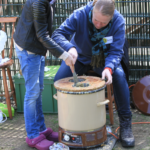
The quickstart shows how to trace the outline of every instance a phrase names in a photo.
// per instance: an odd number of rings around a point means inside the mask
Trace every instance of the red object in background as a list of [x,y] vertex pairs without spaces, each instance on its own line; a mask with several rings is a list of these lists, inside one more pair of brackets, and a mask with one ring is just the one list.
[[140,79],[135,85],[132,92],[132,97],[134,104],[139,111],[144,114],[149,115],[150,115],[150,75],[146,76]]

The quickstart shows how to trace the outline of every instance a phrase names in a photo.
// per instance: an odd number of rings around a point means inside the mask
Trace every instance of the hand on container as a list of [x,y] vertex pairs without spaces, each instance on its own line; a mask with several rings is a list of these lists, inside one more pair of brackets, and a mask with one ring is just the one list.
[[110,69],[104,69],[104,71],[102,73],[102,79],[104,80],[106,76],[107,80],[106,85],[108,85],[112,83],[112,76],[109,70]]
[[78,55],[76,48],[72,47],[73,48],[70,48],[68,52],[73,58],[73,63],[74,65],[77,59]]
[[74,71],[73,65],[74,67],[74,61],[72,55],[71,56],[68,52],[68,56],[66,60],[65,61],[66,65],[69,66],[73,74]]

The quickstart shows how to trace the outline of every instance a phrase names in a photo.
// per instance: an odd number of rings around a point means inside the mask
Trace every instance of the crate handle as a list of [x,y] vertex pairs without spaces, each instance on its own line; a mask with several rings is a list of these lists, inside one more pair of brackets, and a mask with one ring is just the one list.
[[105,101],[99,102],[98,101],[97,106],[105,105],[105,104],[109,103],[109,100],[107,98]]
[[55,94],[54,93],[53,98],[57,100],[57,94]]

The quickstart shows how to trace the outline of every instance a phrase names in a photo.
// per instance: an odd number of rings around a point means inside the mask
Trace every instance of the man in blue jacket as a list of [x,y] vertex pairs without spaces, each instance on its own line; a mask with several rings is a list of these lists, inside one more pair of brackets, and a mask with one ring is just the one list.
[[[134,146],[135,141],[132,132],[131,125],[131,121],[132,115],[130,109],[129,91],[126,76],[122,68],[121,63],[122,58],[124,54],[123,48],[125,41],[125,22],[123,16],[115,9],[115,5],[113,0],[95,0],[94,2],[90,2],[85,6],[78,9],[74,11],[64,23],[52,34],[52,39],[65,50],[71,53],[72,56],[76,59],[75,68],[77,74],[82,75],[92,68],[95,72],[102,76],[102,79],[108,78],[106,84],[111,84],[113,80],[114,93],[120,122],[120,139],[123,147],[130,147]],[[72,76],[72,73],[69,67],[63,61],[55,77],[54,81],[56,81],[63,78]]]

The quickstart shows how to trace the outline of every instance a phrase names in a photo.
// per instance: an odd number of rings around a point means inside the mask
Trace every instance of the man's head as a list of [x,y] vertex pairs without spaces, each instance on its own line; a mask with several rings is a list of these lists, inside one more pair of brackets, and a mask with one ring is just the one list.
[[115,8],[115,5],[113,0],[95,0],[93,3],[94,7],[93,8],[93,12],[92,21],[95,27],[95,28],[100,29],[103,27],[107,26],[108,22],[109,23],[113,16]]

